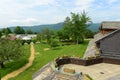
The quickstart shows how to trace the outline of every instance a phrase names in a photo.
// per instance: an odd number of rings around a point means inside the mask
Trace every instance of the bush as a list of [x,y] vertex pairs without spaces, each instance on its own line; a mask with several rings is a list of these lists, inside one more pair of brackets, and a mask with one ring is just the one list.
[[51,48],[55,48],[54,49],[59,46],[57,41],[51,41],[51,45],[50,43]]
[[31,40],[21,40],[22,45],[24,45],[26,43],[30,44],[31,42]]
[[27,40],[24,42],[30,44],[31,42],[31,40]]

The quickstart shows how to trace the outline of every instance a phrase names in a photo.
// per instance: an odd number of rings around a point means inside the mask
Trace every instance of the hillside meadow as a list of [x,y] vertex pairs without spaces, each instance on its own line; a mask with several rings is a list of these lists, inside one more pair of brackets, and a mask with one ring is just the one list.
[[87,47],[89,41],[87,40],[82,44],[72,45],[68,45],[60,46],[56,49],[50,49],[50,46],[47,44],[36,44],[34,45],[35,49],[35,59],[33,65],[23,72],[21,73],[17,76],[13,78],[9,79],[10,80],[32,80],[32,75],[37,71],[43,66],[49,62],[53,60],[58,57],[65,55],[72,56],[83,57],[85,51]]

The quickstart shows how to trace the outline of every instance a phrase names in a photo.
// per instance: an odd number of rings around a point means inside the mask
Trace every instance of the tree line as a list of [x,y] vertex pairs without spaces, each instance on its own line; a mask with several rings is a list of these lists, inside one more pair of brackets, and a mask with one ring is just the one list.
[[33,34],[34,32],[30,29],[29,29],[25,31],[22,27],[18,26],[16,27],[15,27],[14,31],[10,31],[12,30],[9,28],[4,28],[0,30],[0,36],[2,36],[2,34],[5,35],[7,35],[11,33],[18,34]]

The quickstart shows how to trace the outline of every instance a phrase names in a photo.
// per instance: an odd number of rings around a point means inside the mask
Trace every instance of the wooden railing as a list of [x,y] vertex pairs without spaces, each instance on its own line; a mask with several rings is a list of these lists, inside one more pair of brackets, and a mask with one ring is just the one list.
[[120,65],[120,59],[113,59],[103,58],[99,58],[88,60],[79,59],[73,58],[61,58],[63,59],[58,59],[56,62],[58,66],[66,64],[75,64],[80,65],[87,66],[100,63],[105,63],[118,64]]

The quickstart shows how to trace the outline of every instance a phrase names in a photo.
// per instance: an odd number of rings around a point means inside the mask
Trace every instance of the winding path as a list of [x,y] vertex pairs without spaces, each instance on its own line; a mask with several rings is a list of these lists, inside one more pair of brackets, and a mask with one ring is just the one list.
[[30,47],[31,53],[31,54],[29,58],[29,62],[24,66],[19,69],[12,72],[3,77],[2,80],[7,80],[18,75],[19,74],[31,66],[34,60],[34,56],[35,50],[34,49],[34,45],[35,44],[31,43],[31,49]]

